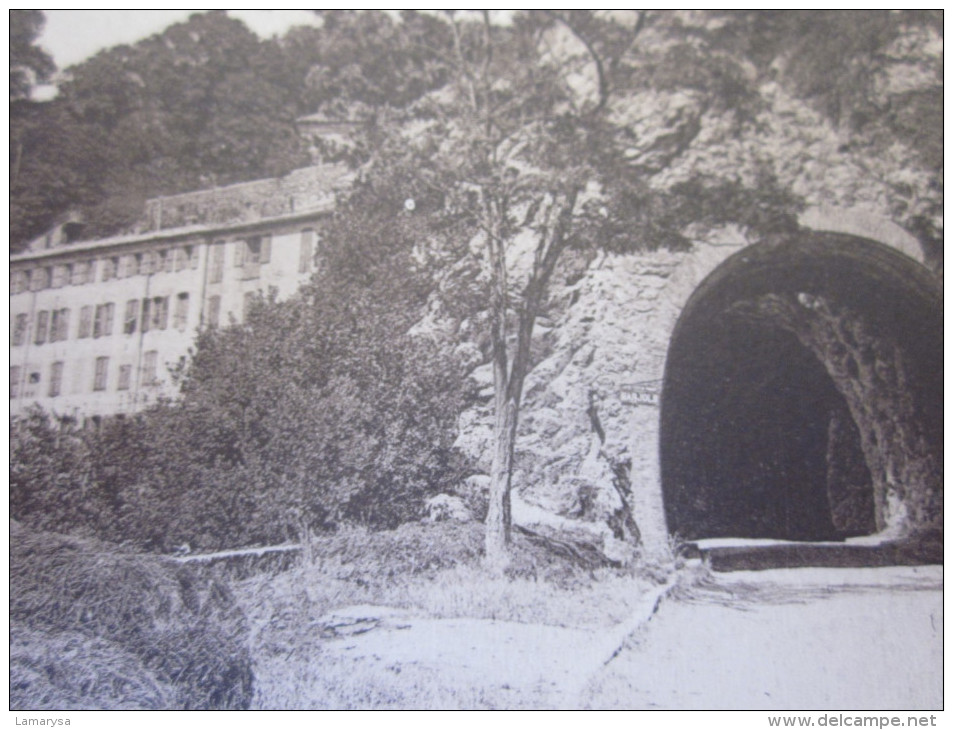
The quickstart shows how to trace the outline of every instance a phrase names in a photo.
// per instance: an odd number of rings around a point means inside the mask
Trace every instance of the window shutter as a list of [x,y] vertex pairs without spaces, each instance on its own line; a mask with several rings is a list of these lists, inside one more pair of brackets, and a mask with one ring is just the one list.
[[59,326],[58,330],[57,339],[61,341],[67,340],[69,336],[69,322],[70,310],[66,308],[60,310]]
[[12,399],[18,397],[21,375],[21,370],[19,366],[10,366],[10,398]]
[[166,329],[168,322],[168,297],[161,297],[156,299],[158,328],[162,330]]
[[48,395],[51,397],[55,397],[60,395],[64,363],[60,361],[52,363]]
[[260,261],[262,263],[269,263],[271,256],[271,245],[272,241],[270,235],[266,235],[261,238]]
[[124,334],[135,334],[137,321],[139,305],[139,301],[134,299],[127,301],[124,319]]
[[213,327],[217,327],[219,324],[221,297],[217,295],[209,297],[208,303],[207,320],[206,325]]
[[95,369],[93,391],[101,391],[106,389],[109,357],[97,357],[95,361]]
[[80,319],[78,338],[86,338],[90,336],[92,327],[92,314],[93,310],[92,306],[85,306],[81,308]]
[[125,365],[121,365],[119,369],[119,380],[117,388],[119,390],[128,390],[130,387],[132,366],[127,364]]
[[108,336],[112,334],[114,318],[114,303],[109,303],[105,305],[105,315],[104,336]]
[[28,314],[17,314],[15,320],[12,344],[15,346],[19,346],[24,344],[28,323]]
[[144,385],[152,385],[156,383],[157,379],[157,362],[158,352],[154,350],[145,352],[142,365],[141,380]]
[[141,328],[142,332],[147,332],[152,328],[150,320],[151,311],[149,299],[142,299],[142,305]]
[[35,344],[39,345],[46,343],[49,316],[47,311],[40,311],[37,316],[37,320],[35,336]]
[[218,241],[213,244],[211,254],[212,257],[210,279],[210,283],[219,283],[223,280],[223,275],[225,255],[225,242]]
[[185,330],[188,318],[189,295],[187,292],[178,294],[176,301],[176,309],[174,319],[174,326],[180,330]]
[[313,257],[313,249],[314,231],[310,229],[306,229],[301,232],[301,242],[298,273],[306,273],[310,270]]
[[235,250],[235,266],[242,266],[244,262],[245,246],[246,246],[245,241],[239,240],[234,242]]

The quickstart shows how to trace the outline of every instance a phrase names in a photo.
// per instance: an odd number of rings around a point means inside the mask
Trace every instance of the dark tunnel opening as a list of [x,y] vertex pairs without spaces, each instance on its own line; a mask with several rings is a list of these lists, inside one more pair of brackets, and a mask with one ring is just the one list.
[[665,511],[669,531],[683,538],[724,537],[830,540],[878,532],[895,525],[911,530],[942,520],[942,311],[940,285],[924,267],[884,246],[848,236],[814,233],[796,241],[750,247],[729,259],[702,283],[685,306],[670,342],[661,402],[660,460]]

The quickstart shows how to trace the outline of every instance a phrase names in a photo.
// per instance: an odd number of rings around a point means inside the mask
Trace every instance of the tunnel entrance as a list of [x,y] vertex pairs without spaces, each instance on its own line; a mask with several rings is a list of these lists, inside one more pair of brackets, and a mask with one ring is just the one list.
[[734,537],[816,541],[879,533],[901,536],[942,528],[942,297],[939,283],[922,265],[880,244],[840,234],[809,234],[780,244],[751,246],[728,259],[699,286],[680,315],[669,348],[661,400],[660,459],[665,514],[669,532],[686,539]]

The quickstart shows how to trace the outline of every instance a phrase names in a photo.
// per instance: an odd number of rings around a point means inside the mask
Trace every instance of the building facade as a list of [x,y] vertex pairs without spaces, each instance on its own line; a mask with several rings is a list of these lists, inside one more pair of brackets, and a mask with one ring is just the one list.
[[170,370],[186,357],[199,329],[241,323],[252,298],[276,289],[279,299],[291,295],[312,273],[322,222],[333,209],[335,191],[347,181],[347,171],[340,167],[319,166],[295,171],[283,177],[150,200],[137,233],[96,240],[78,240],[75,220],[31,243],[27,250],[10,257],[10,407],[14,416],[36,404],[55,414],[80,418],[132,413],[176,393]]

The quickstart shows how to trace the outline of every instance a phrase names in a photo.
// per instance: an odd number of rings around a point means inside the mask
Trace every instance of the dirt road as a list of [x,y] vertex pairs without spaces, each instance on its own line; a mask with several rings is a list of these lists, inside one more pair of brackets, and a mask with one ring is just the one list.
[[375,706],[423,708],[667,708],[806,709],[845,708],[923,710],[942,707],[942,568],[810,569],[723,574],[672,589],[659,603],[649,595],[630,621],[609,631],[472,619],[428,619],[372,605],[349,607],[326,616],[322,661],[335,677],[346,677],[352,686],[335,686],[321,706],[361,706],[363,697]]
[[942,708],[942,568],[813,569],[717,574],[712,581],[674,594],[621,654],[600,670],[587,685],[583,706],[591,708],[764,709],[813,709],[922,710]]

